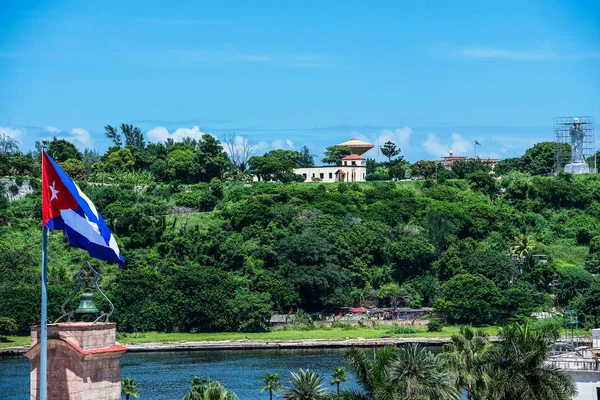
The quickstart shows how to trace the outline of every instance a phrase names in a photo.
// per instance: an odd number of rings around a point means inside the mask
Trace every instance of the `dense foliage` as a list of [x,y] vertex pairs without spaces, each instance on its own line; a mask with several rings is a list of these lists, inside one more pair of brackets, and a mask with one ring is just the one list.
[[[52,149],[64,159],[63,166],[87,177],[78,184],[102,213],[127,259],[124,269],[94,260],[90,263],[104,275],[104,289],[116,305],[115,319],[124,331],[258,331],[266,329],[271,312],[301,309],[311,312],[330,311],[362,303],[383,306],[436,306],[451,322],[485,324],[517,319],[555,306],[578,309],[585,324],[597,324],[600,308],[596,301],[582,302],[600,291],[595,274],[599,269],[600,184],[597,175],[534,176],[512,171],[496,181],[476,166],[460,166],[467,179],[323,184],[261,183],[250,185],[234,180],[238,177],[220,143],[208,134],[200,140],[147,144],[133,126],[121,126],[126,146],[116,128],[107,127],[107,135],[113,135],[115,145],[101,156],[92,151],[78,152],[61,142]],[[27,178],[38,191],[21,200],[0,203],[0,316],[13,319],[22,334],[39,319],[39,266],[41,244],[39,180],[33,172]],[[88,258],[85,252],[67,246],[62,232],[51,232],[49,240],[50,319],[56,318],[60,305],[72,289],[71,276]],[[288,173],[292,164],[309,162],[310,155],[277,150],[248,162],[251,168],[268,167],[271,161],[282,165]],[[24,156],[8,143],[0,169],[21,174],[36,170],[35,156]],[[404,168],[406,162],[392,152],[387,162],[374,168]],[[30,168],[18,169],[19,156],[32,162]],[[133,183],[123,183],[128,173],[141,179]],[[111,175],[116,181],[100,183]]]

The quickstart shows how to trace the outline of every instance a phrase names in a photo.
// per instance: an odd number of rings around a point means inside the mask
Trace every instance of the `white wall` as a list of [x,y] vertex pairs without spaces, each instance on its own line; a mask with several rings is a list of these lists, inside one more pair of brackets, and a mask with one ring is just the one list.
[[570,371],[570,373],[577,386],[578,395],[573,398],[575,400],[600,400],[596,393],[596,388],[600,386],[600,372],[596,371],[592,372],[584,371],[581,372],[577,371]]
[[300,168],[294,169],[294,174],[305,175],[305,182],[312,182],[312,177],[321,178],[322,176],[322,182],[328,183],[341,181],[336,174],[337,171],[341,170],[345,172],[343,181],[348,182],[364,182],[366,174],[366,166],[325,166],[323,167]]

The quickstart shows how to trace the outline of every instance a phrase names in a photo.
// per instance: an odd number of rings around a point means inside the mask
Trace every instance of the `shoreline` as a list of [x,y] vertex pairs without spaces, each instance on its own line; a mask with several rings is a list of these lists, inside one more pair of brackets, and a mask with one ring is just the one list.
[[[362,347],[381,347],[387,345],[396,345],[416,343],[426,346],[439,346],[450,342],[450,337],[396,337],[394,338],[371,338],[321,339],[277,340],[253,340],[247,339],[235,340],[201,341],[141,342],[119,343],[127,348],[129,352],[167,352],[190,351],[212,351],[245,350],[284,349],[339,348]],[[15,346],[0,348],[0,357],[23,355],[31,346]]]

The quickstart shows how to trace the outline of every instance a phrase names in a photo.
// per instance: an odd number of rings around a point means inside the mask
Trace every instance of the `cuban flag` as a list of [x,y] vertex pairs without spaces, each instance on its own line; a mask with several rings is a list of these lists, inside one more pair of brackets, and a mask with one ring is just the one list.
[[124,262],[116,242],[100,214],[90,200],[52,158],[42,151],[42,223],[43,227],[55,230],[63,230],[69,243],[74,246],[88,251],[90,256],[101,260],[117,262],[122,266]]

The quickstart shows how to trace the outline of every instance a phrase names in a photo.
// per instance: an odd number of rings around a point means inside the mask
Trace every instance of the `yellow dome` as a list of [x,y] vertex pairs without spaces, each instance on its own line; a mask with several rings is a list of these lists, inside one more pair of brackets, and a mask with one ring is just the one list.
[[348,147],[352,150],[352,154],[362,155],[363,154],[369,150],[374,147],[374,145],[357,139],[353,138],[348,141],[338,144],[338,146],[344,146]]

